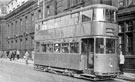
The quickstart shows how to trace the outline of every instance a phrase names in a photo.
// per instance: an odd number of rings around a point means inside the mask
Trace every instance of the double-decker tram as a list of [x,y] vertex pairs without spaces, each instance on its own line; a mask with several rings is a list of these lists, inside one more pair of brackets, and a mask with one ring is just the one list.
[[57,73],[57,72],[68,75],[72,76],[79,75],[79,77],[81,77],[89,79],[102,79],[115,78],[119,74],[118,59],[117,46],[118,48],[118,26],[116,22],[116,14],[117,8],[116,8],[112,6],[101,4],[96,4],[74,10],[59,14],[55,16],[50,17],[37,21],[35,27],[35,48],[34,65],[35,69],[37,69],[43,71],[51,71]]

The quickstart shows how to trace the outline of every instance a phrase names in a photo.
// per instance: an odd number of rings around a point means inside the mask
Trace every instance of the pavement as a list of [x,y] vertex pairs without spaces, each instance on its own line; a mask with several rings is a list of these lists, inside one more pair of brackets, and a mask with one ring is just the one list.
[[[125,80],[128,82],[135,82],[135,73],[131,73],[126,72],[125,71],[123,75],[119,75],[116,79],[120,79]],[[7,61],[15,63],[17,63],[21,64],[26,65],[25,59],[16,59],[12,61],[8,60],[10,59],[3,58],[1,59],[0,60],[2,60]],[[28,66],[33,66],[34,65],[34,61],[32,60],[28,60]]]
[[130,73],[126,72],[122,75],[120,75],[116,78],[118,79],[127,80],[125,81],[131,82],[135,82],[135,73]]
[[[10,61],[10,59],[6,58],[1,58],[1,60],[8,61],[9,62],[21,64],[26,65],[26,61],[24,60],[26,59],[20,58],[22,59],[17,59]],[[28,64],[27,65],[29,66],[33,66],[34,65],[34,61],[30,60],[28,60]]]

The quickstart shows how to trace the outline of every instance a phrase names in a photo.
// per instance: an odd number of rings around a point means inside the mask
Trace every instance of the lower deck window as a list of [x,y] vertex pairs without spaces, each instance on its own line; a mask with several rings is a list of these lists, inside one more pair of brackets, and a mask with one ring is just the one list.
[[53,50],[53,44],[47,44],[47,52],[51,52],[52,54]]
[[42,52],[46,52],[46,44],[42,44],[41,46],[42,50]]
[[77,43],[70,43],[70,53],[79,53],[79,43],[75,42]]
[[54,52],[60,52],[60,44],[56,43],[58,44],[54,44]]
[[62,43],[62,53],[69,53],[69,43]]
[[40,51],[40,42],[36,42],[36,46],[35,51],[38,52]]

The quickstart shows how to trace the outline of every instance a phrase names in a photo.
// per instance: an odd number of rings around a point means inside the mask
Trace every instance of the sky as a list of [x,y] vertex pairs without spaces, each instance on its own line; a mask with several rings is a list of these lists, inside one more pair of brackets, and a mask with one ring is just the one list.
[[0,0],[1,3],[3,3],[11,1],[12,0]]

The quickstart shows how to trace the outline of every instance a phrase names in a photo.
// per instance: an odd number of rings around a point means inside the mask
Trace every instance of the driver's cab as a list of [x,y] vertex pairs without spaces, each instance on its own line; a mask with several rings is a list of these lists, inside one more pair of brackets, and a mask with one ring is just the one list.
[[[85,63],[84,68],[87,69],[91,69],[95,68],[96,65],[98,67],[102,65],[102,63],[105,63],[108,61],[109,62],[108,60],[106,60],[106,57],[109,58],[109,55],[115,55],[117,53],[116,50],[117,39],[116,38],[106,37],[96,37],[92,38],[83,38],[81,42],[81,54],[83,57],[85,61],[83,62]],[[104,60],[105,60],[107,61],[105,62]]]

